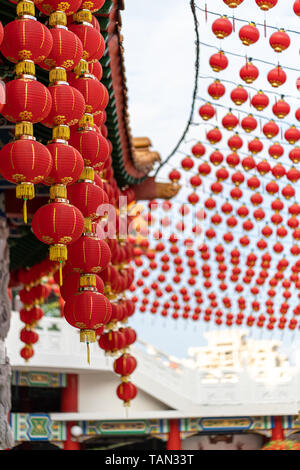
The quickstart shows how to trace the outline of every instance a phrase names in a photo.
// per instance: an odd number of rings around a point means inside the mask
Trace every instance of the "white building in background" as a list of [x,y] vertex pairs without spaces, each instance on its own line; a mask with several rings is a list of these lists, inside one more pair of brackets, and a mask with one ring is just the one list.
[[33,439],[42,439],[60,443],[64,441],[70,423],[78,425],[82,432],[76,439],[84,440],[98,435],[130,433],[147,433],[160,438],[167,438],[170,420],[178,420],[182,438],[198,434],[224,433],[258,431],[266,436],[270,436],[275,416],[282,416],[282,426],[291,432],[295,432],[300,426],[297,416],[300,409],[300,366],[290,366],[288,359],[278,352],[279,342],[273,341],[248,339],[246,332],[236,330],[212,331],[205,334],[209,345],[205,347],[194,347],[189,349],[187,359],[176,359],[165,354],[143,341],[139,341],[132,350],[138,361],[138,366],[131,378],[140,391],[126,413],[122,403],[117,397],[115,391],[121,379],[113,371],[113,358],[106,356],[96,343],[91,348],[91,365],[87,363],[85,344],[79,343],[79,333],[61,318],[44,317],[39,324],[39,341],[34,346],[35,354],[27,364],[18,353],[23,346],[19,338],[19,333],[23,326],[17,312],[13,312],[11,326],[6,344],[13,371],[13,383],[14,387],[31,386],[47,386],[66,387],[68,374],[76,375],[78,379],[78,406],[76,411],[39,413],[39,432],[33,425],[37,417],[36,413],[12,413],[11,419],[16,441],[32,440],[32,428],[36,429]]

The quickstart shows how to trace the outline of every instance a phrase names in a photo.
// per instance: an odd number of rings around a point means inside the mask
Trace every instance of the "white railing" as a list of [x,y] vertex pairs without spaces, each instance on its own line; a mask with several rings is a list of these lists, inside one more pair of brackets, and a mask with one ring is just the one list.
[[[219,370],[215,372],[209,372],[185,367],[181,364],[177,363],[168,356],[152,348],[151,353],[147,352],[146,342],[135,346],[132,351],[138,361],[138,367],[132,378],[138,387],[174,409],[183,410],[222,405],[226,407],[248,405],[259,410],[262,405],[275,405],[281,407],[286,406],[293,410],[297,413],[300,406],[300,369],[296,367],[275,368],[264,371],[260,377],[253,369],[235,370]],[[88,371],[92,372],[113,370],[112,365],[114,358],[106,357],[97,344],[91,345],[91,364],[87,364],[86,351],[86,346],[79,341],[79,333],[62,318],[43,318],[39,324],[39,341],[34,346],[35,354],[27,364],[19,354],[23,344],[18,337],[23,326],[19,319],[18,313],[12,312],[11,327],[6,342],[7,351],[12,367],[19,370],[54,370],[58,372],[75,371],[79,373]]]

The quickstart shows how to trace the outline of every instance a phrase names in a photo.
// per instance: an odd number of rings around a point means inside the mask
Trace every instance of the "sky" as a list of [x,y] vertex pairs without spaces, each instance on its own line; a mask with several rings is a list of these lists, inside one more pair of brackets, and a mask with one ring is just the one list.
[[[130,125],[134,136],[149,136],[154,149],[159,152],[163,160],[169,155],[181,137],[190,113],[195,73],[195,39],[194,24],[188,0],[127,0],[122,15],[122,33],[124,37],[125,62],[129,101]],[[184,155],[190,154],[191,147],[198,139],[205,143],[205,133],[215,125],[220,125],[221,118],[225,115],[229,107],[236,107],[229,98],[230,91],[239,84],[245,85],[239,77],[239,70],[245,62],[243,58],[227,55],[230,65],[221,75],[212,71],[209,65],[209,57],[219,49],[271,62],[274,66],[254,61],[260,72],[260,76],[252,86],[256,89],[262,89],[271,93],[271,106],[261,114],[260,126],[274,117],[271,110],[272,105],[282,92],[293,109],[285,123],[281,124],[283,131],[291,124],[295,123],[294,112],[300,105],[300,94],[296,87],[296,80],[300,75],[299,36],[291,33],[291,45],[289,49],[280,54],[276,54],[269,45],[268,37],[273,33],[273,29],[267,28],[267,38],[264,37],[264,30],[259,25],[260,41],[248,48],[238,40],[238,31],[244,24],[238,19],[263,23],[265,18],[268,25],[294,30],[299,30],[299,20],[292,10],[293,1],[284,2],[280,0],[274,9],[265,14],[258,8],[254,0],[245,0],[241,6],[234,10],[228,8],[222,0],[206,1],[209,10],[230,16],[234,13],[236,17],[235,23],[236,31],[229,37],[222,41],[216,39],[211,30],[211,24],[217,17],[209,14],[206,23],[204,13],[197,9],[200,41],[215,47],[215,49],[200,44],[200,77],[198,83],[198,97],[212,102],[207,93],[207,87],[216,78],[232,81],[235,84],[225,83],[227,92],[225,98],[219,101],[225,108],[218,108],[217,118],[213,123],[203,124],[198,114],[198,109],[204,102],[200,99],[196,101],[193,125],[179,150],[172,159],[161,171],[158,176],[159,181],[168,181],[168,174],[173,167],[180,167],[180,162]],[[162,319],[148,313],[142,315],[138,310],[131,321],[142,339],[150,342],[164,352],[182,357],[186,355],[188,346],[204,345],[203,331],[212,327],[199,322],[195,325],[191,321]],[[299,68],[299,71],[288,71],[288,82],[279,89],[272,88],[266,78],[267,72],[279,62],[283,66]],[[289,344],[291,337],[288,332],[283,335],[279,333],[270,333],[269,337],[282,339],[285,345]],[[224,137],[219,147],[221,151],[225,150],[229,133],[222,130]],[[177,199],[180,203],[185,199],[188,191],[185,184]],[[246,146],[249,139],[245,139],[245,145],[241,150],[241,155],[245,156],[247,152]],[[297,336],[293,336],[293,348],[300,346]],[[197,0],[196,5],[202,9],[205,4],[205,0]],[[259,337],[260,333],[250,329],[250,334]],[[254,112],[252,108],[242,107],[248,112]],[[239,117],[247,116],[240,111]],[[254,90],[247,90],[254,95]]]

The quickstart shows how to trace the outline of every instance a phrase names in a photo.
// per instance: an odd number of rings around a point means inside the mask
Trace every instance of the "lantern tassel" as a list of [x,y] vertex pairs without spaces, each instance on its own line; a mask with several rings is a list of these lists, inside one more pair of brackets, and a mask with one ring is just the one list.
[[61,287],[63,283],[62,272],[62,261],[59,261],[59,279],[60,285]]
[[87,344],[87,359],[89,366],[90,364],[90,353],[89,342],[85,343]]
[[23,209],[23,215],[24,223],[27,224],[27,198],[24,198]]

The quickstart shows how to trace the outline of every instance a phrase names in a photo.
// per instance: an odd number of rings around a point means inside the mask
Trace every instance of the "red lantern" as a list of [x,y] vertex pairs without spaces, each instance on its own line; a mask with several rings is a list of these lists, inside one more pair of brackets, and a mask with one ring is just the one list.
[[272,8],[275,7],[278,1],[279,0],[256,0],[256,4],[260,7],[261,10],[266,11],[267,11]]
[[64,306],[64,315],[67,322],[72,326],[80,329],[80,338],[81,342],[96,342],[96,330],[110,321],[111,313],[111,306],[106,297],[98,292],[92,291],[82,291],[84,292],[79,292],[68,298]]
[[215,114],[215,110],[211,104],[210,103],[206,103],[199,108],[199,114],[203,120],[207,121],[208,120],[212,118]]
[[223,0],[226,5],[231,8],[235,8],[243,3],[244,0]]
[[248,97],[248,92],[241,86],[239,86],[233,90],[232,91],[230,97],[231,95],[231,100],[237,105],[241,105],[247,101]]
[[50,260],[57,261],[67,260],[67,250],[65,245],[75,242],[80,236],[84,227],[84,220],[80,211],[76,207],[64,202],[59,203],[55,202],[40,207],[35,213],[32,220],[32,229],[36,237],[42,242],[50,245]]
[[250,114],[242,120],[241,123],[242,128],[246,131],[245,132],[249,133],[255,130],[257,126],[257,120],[252,116],[254,115]]
[[295,0],[293,7],[293,9],[296,15],[299,16],[300,16],[300,0]]
[[99,239],[94,235],[89,234],[81,237],[69,247],[68,254],[69,263],[76,272],[85,273],[98,273],[107,267],[111,259],[111,252],[106,242]]
[[257,169],[258,171],[262,176],[266,174],[270,171],[271,171],[271,167],[267,160],[263,160],[257,164]]
[[294,126],[292,126],[285,132],[284,136],[287,141],[291,144],[293,144],[297,142],[300,138],[300,131]]
[[270,37],[269,41],[271,46],[275,51],[279,53],[287,49],[290,45],[290,38],[286,32],[285,33],[284,29],[281,29],[277,32],[273,33]]
[[232,153],[226,157],[226,161],[231,168],[235,167],[240,163],[240,159],[238,155],[234,152],[235,153]]
[[231,149],[231,150],[235,152],[235,151],[239,149],[243,146],[243,142],[241,138],[239,136],[237,132],[236,134],[228,139],[228,145]]
[[216,80],[211,84],[209,85],[208,90],[209,95],[214,99],[217,100],[222,97],[225,93],[226,90],[224,85],[218,80]]
[[237,117],[230,112],[224,116],[222,120],[222,125],[228,130],[233,130],[239,123],[239,121]]
[[85,218],[90,218],[91,220],[95,220],[100,217],[100,212],[101,206],[107,205],[109,202],[106,192],[96,185],[96,184],[84,181],[69,186],[68,191],[68,195],[69,201],[77,207],[81,212]]
[[269,102],[269,98],[260,90],[257,94],[252,97],[251,101],[251,105],[255,107],[258,111],[262,111],[263,110],[268,106]]
[[276,143],[271,146],[270,146],[268,151],[270,156],[275,159],[277,159],[281,157],[284,153],[284,149],[283,148],[279,143]]
[[70,0],[67,2],[63,2],[63,3],[59,0],[41,0],[43,1],[35,2],[35,4],[40,11],[46,15],[49,15],[54,12],[58,10],[58,11],[62,11],[67,15],[73,15],[79,8],[81,4],[81,0]]
[[222,153],[217,150],[210,155],[210,161],[213,165],[217,166],[223,162],[223,157]]
[[207,132],[206,136],[208,140],[211,144],[215,144],[221,141],[222,139],[222,135],[218,127],[215,127],[215,128]]
[[272,110],[275,115],[280,119],[281,119],[288,115],[290,111],[290,107],[289,104],[282,99],[281,99],[273,105]]
[[181,165],[184,170],[188,171],[193,168],[194,164],[193,159],[190,157],[188,156],[181,161]]
[[10,61],[16,63],[23,60],[29,60],[35,63],[40,63],[48,56],[51,50],[53,43],[52,37],[48,29],[45,25],[29,16],[27,18],[23,17],[10,22],[4,27],[4,35],[1,50],[2,54]]
[[193,146],[191,151],[196,158],[200,158],[201,157],[205,154],[206,150],[204,146],[199,142]]
[[42,121],[42,124],[48,127],[63,125],[71,126],[76,124],[83,116],[85,109],[85,103],[84,98],[80,92],[68,84],[60,83],[48,87],[52,98],[52,106],[47,118]]
[[248,145],[248,149],[251,153],[256,154],[262,151],[263,149],[263,145],[261,141],[257,138],[255,138],[255,139],[249,142]]
[[226,16],[221,16],[223,17],[219,18],[213,22],[212,26],[212,30],[218,39],[223,39],[231,34],[233,29],[232,23],[230,22]]
[[25,78],[13,80],[5,84],[6,98],[6,103],[2,109],[2,113],[5,118],[12,122],[29,121],[27,122],[35,123],[39,122],[47,117],[51,109],[52,103],[52,98],[47,88],[41,83],[33,79]]
[[244,45],[248,46],[257,42],[260,36],[258,29],[256,27],[255,23],[252,22],[242,27],[239,32],[239,36],[241,40]]
[[172,170],[169,174],[169,178],[172,182],[176,183],[180,180],[181,176],[180,172],[176,170]]
[[89,24],[76,24],[74,23],[69,26],[69,30],[76,34],[82,43],[83,49],[83,58],[89,62],[99,60],[101,59],[105,51],[105,42],[103,37],[101,33],[97,29],[93,27]]
[[75,183],[79,178],[83,170],[84,163],[81,154],[73,147],[63,142],[53,142],[48,144],[46,148],[48,149],[52,157],[52,168],[48,176],[44,179],[43,183],[49,185],[56,184],[62,184],[67,185]]
[[[259,74],[258,68],[251,63],[253,62],[248,61],[240,70],[240,75],[241,79],[247,83],[247,84],[251,84],[252,83],[258,78]],[[246,100],[248,97],[247,95],[247,97]]]
[[48,55],[46,59],[39,63],[40,67],[44,69],[49,70],[55,67],[61,67],[68,71],[69,70],[73,70],[78,64],[82,57],[83,53],[83,47],[81,42],[77,35],[71,31],[61,28],[55,28],[55,27],[49,30],[52,37],[53,44],[51,51]]
[[220,50],[218,53],[214,54],[210,57],[209,63],[214,72],[219,72],[226,69],[228,65],[228,60],[223,51]]
[[105,86],[98,80],[87,74],[82,76],[77,79],[70,81],[70,84],[80,92],[84,98],[85,102],[85,113],[97,114],[102,111],[104,111],[108,104],[109,98],[108,92]]
[[123,377],[127,377],[131,375],[133,373],[137,366],[137,360],[132,355],[128,354],[124,354],[115,360],[113,365],[115,373],[119,374]]
[[277,124],[272,120],[271,120],[263,126],[263,132],[265,136],[269,139],[271,139],[277,135],[278,135],[279,131],[279,128]]
[[21,357],[25,359],[26,363],[34,354],[34,353],[33,349],[31,345],[26,345],[25,347],[21,349],[20,353]]
[[283,85],[286,81],[287,77],[285,72],[283,71],[282,67],[278,65],[278,66],[273,69],[268,73],[267,78],[271,85],[276,88]]
[[130,382],[124,382],[119,385],[116,392],[119,399],[123,400],[124,404],[124,406],[128,406],[130,405],[130,401],[134,399],[136,397],[137,393],[137,389],[135,385]]

